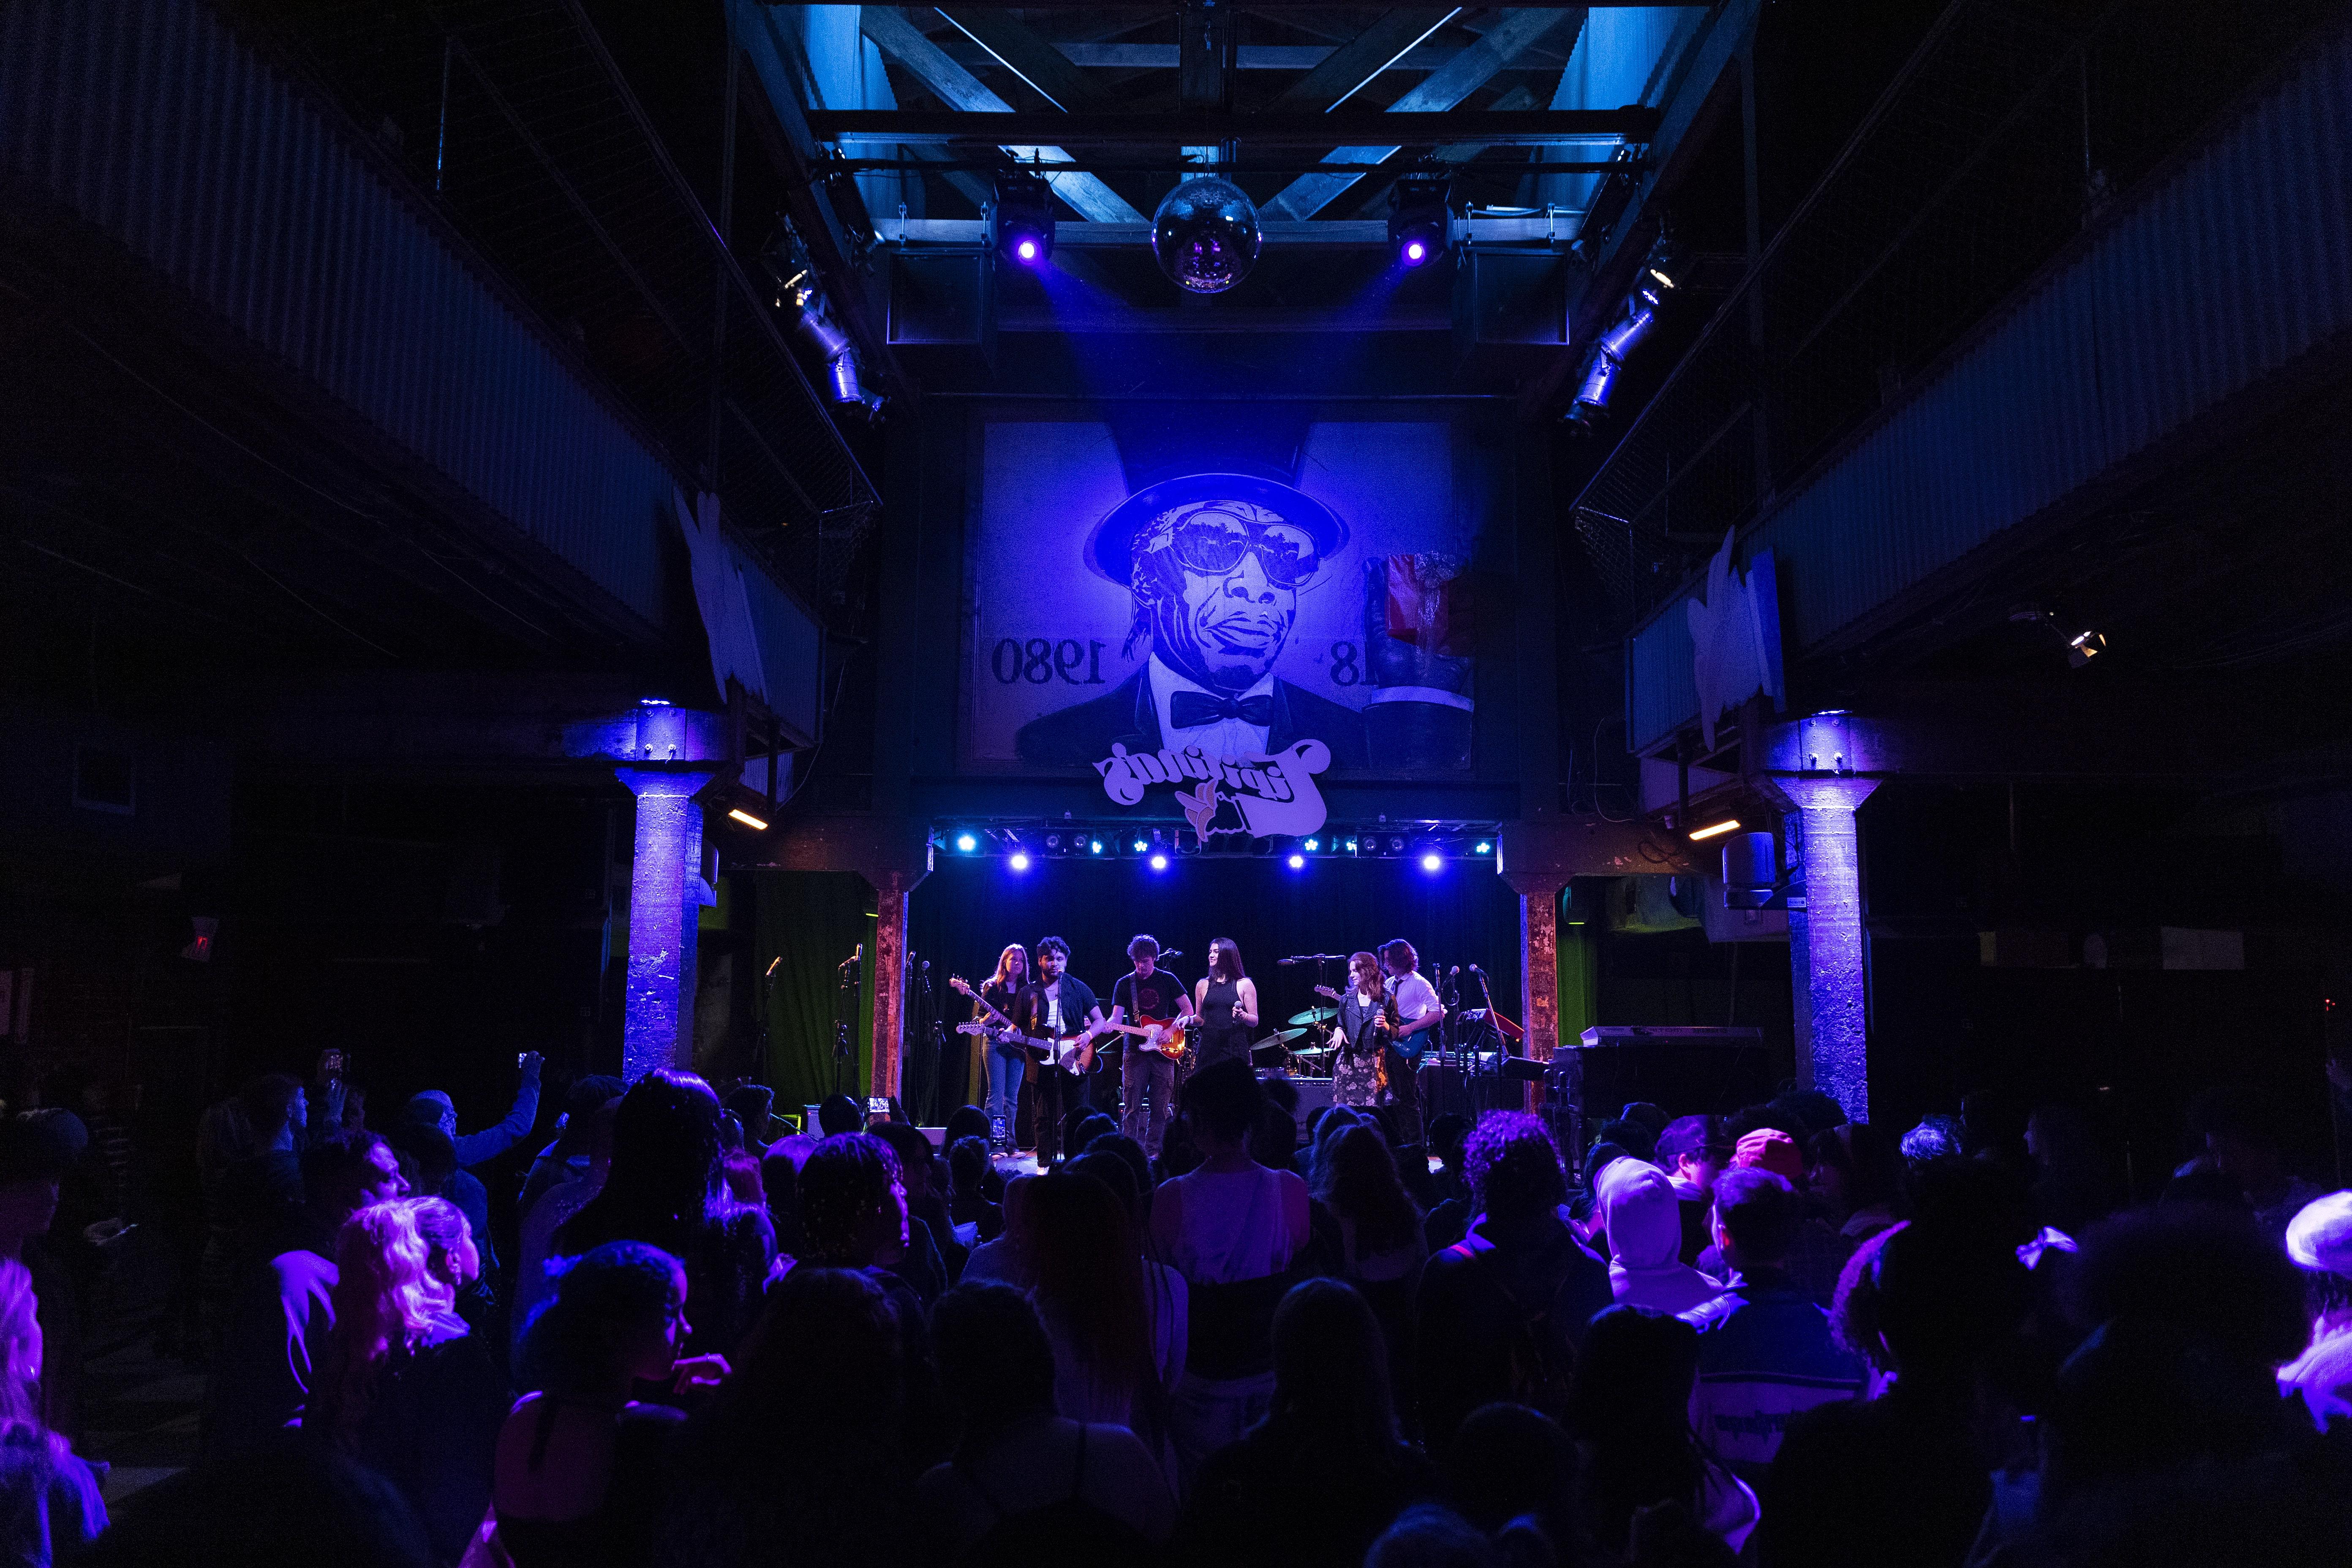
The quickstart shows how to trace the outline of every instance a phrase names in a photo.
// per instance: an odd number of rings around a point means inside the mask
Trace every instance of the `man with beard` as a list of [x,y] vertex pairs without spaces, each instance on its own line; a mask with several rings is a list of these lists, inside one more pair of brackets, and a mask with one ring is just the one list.
[[1359,713],[1273,674],[1297,618],[1298,597],[1347,540],[1347,527],[1326,507],[1279,481],[1234,474],[1196,474],[1148,487],[1112,510],[1088,543],[1097,568],[1130,584],[1136,614],[1126,647],[1148,638],[1151,651],[1144,668],[1102,697],[1044,715],[1021,728],[1015,744],[1024,762],[1093,765],[1122,743],[1130,753],[1198,747],[1210,761],[1269,754],[1311,737],[1328,746],[1333,768],[1363,768],[1367,763],[1364,721]]

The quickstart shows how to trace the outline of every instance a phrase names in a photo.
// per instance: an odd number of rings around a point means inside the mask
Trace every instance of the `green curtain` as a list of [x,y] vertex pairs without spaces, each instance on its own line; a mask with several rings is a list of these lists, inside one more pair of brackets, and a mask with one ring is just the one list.
[[835,1086],[834,1019],[837,965],[863,942],[868,958],[851,1024],[853,1058],[841,1071],[842,1087],[861,1098],[869,1080],[873,963],[876,930],[875,896],[863,879],[851,872],[757,871],[758,969],[762,973],[772,957],[782,961],[767,989],[770,1035],[768,1081],[776,1092],[776,1110],[797,1116],[803,1106],[822,1101]]
[[1563,889],[1557,907],[1557,990],[1559,1046],[1576,1043],[1584,1030],[1598,1024],[1596,977],[1597,957],[1588,925],[1569,923],[1572,918],[1580,920],[1570,889]]

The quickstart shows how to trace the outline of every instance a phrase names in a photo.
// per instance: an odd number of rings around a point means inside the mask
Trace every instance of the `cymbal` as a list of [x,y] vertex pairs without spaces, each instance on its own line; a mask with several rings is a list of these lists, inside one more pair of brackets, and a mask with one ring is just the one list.
[[1286,1021],[1289,1026],[1328,1025],[1336,1020],[1336,1010],[1329,1007],[1317,1007],[1305,1010],[1292,1016]]
[[1253,1042],[1254,1046],[1263,1046],[1277,1043],[1286,1044],[1308,1036],[1313,1031],[1305,1027],[1293,1027],[1275,1030],[1256,1041]]

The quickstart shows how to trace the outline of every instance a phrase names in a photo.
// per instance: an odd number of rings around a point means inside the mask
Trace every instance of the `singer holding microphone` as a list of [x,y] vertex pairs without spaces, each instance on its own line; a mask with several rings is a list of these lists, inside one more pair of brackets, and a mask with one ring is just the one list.
[[1201,1018],[1199,1055],[1192,1068],[1195,1072],[1227,1059],[1250,1060],[1249,1037],[1260,1023],[1259,1000],[1255,982],[1246,976],[1236,943],[1230,937],[1214,938],[1209,948],[1206,975],[1196,984],[1195,1004]]

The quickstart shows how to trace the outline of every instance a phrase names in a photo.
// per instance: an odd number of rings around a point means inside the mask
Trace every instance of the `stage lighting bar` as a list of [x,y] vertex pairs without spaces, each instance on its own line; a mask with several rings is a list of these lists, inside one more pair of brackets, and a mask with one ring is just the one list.
[[726,814],[728,817],[754,831],[765,831],[770,825],[767,821],[740,807],[730,807]]
[[1450,250],[1452,189],[1449,176],[1419,174],[1402,177],[1391,190],[1391,211],[1388,224],[1391,249],[1399,265],[1408,268],[1420,267]]
[[1691,842],[1700,842],[1738,830],[1742,825],[1738,818],[1727,818],[1690,831],[1687,836]]
[[1041,174],[1008,170],[997,176],[993,211],[998,252],[1007,260],[1024,267],[1040,267],[1049,260],[1053,253],[1055,227],[1050,187]]

